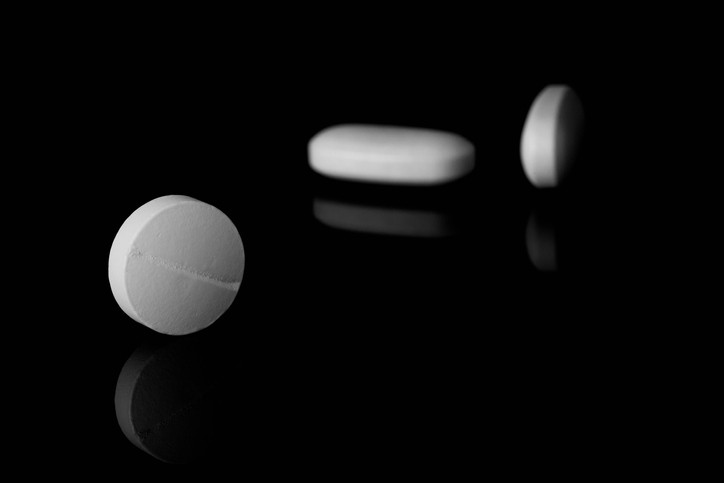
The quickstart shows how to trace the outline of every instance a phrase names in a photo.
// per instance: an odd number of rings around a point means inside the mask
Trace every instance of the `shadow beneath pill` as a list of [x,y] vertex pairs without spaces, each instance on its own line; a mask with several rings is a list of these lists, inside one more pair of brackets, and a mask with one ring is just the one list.
[[174,464],[183,464],[208,459],[215,445],[216,429],[215,418],[220,380],[216,370],[219,361],[213,346],[208,340],[193,336],[169,341],[164,338],[152,338],[143,343],[127,360],[117,380],[115,396],[115,407],[118,424],[123,433],[132,444],[161,461]]
[[550,204],[541,204],[533,208],[528,219],[525,233],[526,247],[529,260],[536,269],[542,272],[556,272],[559,268],[559,244],[556,230],[555,219],[555,207]]
[[316,219],[325,225],[335,228],[358,232],[383,235],[430,238],[451,236],[455,234],[455,228],[449,217],[443,213],[430,211],[403,209],[368,205],[362,205],[320,198],[315,198],[313,204],[313,212]]
[[[316,189],[312,204],[312,212],[315,220],[328,227],[357,233],[409,238],[445,238],[460,235],[464,232],[463,218],[459,209],[460,205],[450,194],[450,189],[424,189],[417,187],[368,186],[329,182],[321,184],[321,189]],[[462,192],[461,185],[454,185],[458,190]]]
[[[466,280],[490,251],[491,243],[477,234],[483,232],[481,218],[485,219],[474,200],[474,186],[462,182],[443,188],[368,186],[344,182],[316,181],[310,194],[308,219],[315,236],[315,246],[309,248],[310,269],[320,287],[329,292],[337,307],[353,304],[360,293],[376,298],[375,303],[365,304],[365,310],[373,311],[384,305],[395,321],[409,318],[411,310],[420,310],[419,300],[437,295],[468,290]],[[371,320],[378,319],[370,313]]]

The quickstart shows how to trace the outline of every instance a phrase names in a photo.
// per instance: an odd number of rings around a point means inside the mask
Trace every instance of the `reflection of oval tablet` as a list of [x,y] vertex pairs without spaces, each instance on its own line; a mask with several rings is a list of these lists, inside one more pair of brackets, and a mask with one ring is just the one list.
[[525,174],[531,183],[537,187],[555,187],[565,178],[577,156],[581,141],[584,115],[582,105],[578,97],[570,87],[562,85],[553,85],[545,88],[535,99],[528,113],[524,126],[521,139],[520,153]]
[[243,245],[237,229],[228,217],[215,207],[186,196],[164,196],[150,201],[134,211],[122,225],[113,242],[109,258],[109,280],[117,303],[131,318],[161,333],[180,335],[195,332],[209,326],[225,312],[236,296],[243,275],[245,260]]
[[171,463],[187,463],[204,457],[212,445],[214,433],[214,402],[212,397],[214,386],[212,355],[194,341],[184,338],[162,347],[144,346],[135,351],[123,367],[116,385],[115,406],[118,423],[128,440],[142,450],[163,461]]
[[427,185],[440,184],[455,180],[469,173],[474,168],[474,146],[467,140],[456,134],[428,129],[369,125],[340,125],[325,129],[313,137],[308,146],[310,167],[317,172],[328,177],[350,180],[380,183]]
[[346,230],[375,234],[430,238],[451,236],[454,231],[450,218],[443,213],[433,211],[362,205],[318,198],[314,200],[313,211],[314,215],[319,221],[328,226]]

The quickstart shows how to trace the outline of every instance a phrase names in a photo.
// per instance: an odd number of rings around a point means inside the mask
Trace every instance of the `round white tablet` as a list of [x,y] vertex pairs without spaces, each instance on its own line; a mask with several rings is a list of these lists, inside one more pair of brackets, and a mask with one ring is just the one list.
[[551,85],[542,90],[534,101],[528,113],[521,136],[520,153],[525,174],[533,185],[540,188],[557,186],[564,179],[576,157],[581,141],[584,117],[582,105],[577,95],[570,87],[563,85]]
[[310,166],[314,171],[329,177],[357,181],[398,184],[431,185],[449,182],[468,174],[474,168],[475,156],[473,143],[456,134],[428,129],[390,126],[348,124],[330,127],[320,132],[310,140],[308,148]]
[[112,291],[119,306],[133,319],[158,332],[175,335],[189,334],[208,327],[226,311],[235,298],[242,279],[245,263],[245,254],[241,238],[235,226],[227,216],[215,207],[186,196],[171,195],[154,199],[134,211],[121,227],[112,244],[109,259],[109,279]]

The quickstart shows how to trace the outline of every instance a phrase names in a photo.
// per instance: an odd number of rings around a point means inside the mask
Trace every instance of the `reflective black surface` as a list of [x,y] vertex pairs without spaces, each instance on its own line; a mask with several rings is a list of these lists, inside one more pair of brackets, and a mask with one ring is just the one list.
[[[642,211],[629,212],[635,164],[642,161],[630,142],[640,118],[619,116],[626,89],[608,83],[607,69],[566,62],[521,67],[519,57],[493,56],[482,69],[468,69],[475,57],[431,53],[400,66],[392,57],[378,70],[368,59],[363,70],[353,54],[329,65],[328,59],[278,55],[275,69],[254,57],[248,69],[213,61],[201,72],[130,59],[94,64],[95,82],[86,89],[67,87],[74,96],[54,96],[49,121],[64,127],[46,141],[66,156],[43,172],[50,196],[42,211],[50,221],[46,259],[54,315],[31,325],[27,354],[17,360],[30,370],[15,389],[27,402],[25,455],[54,467],[95,467],[130,475],[205,475],[216,470],[240,478],[250,475],[377,474],[392,464],[399,472],[475,468],[492,461],[503,466],[557,467],[570,461],[594,467],[618,448],[638,386],[629,364],[646,329],[648,307],[640,303],[640,286],[652,283],[644,243],[636,234]],[[162,348],[177,342],[157,335],[125,316],[114,300],[107,282],[107,257],[115,233],[131,211],[153,198],[170,194],[188,195],[218,207],[235,222],[246,248],[247,264],[239,294],[228,312],[208,329],[187,338],[202,341],[205,353],[213,354],[203,371],[214,374],[211,442],[191,470],[178,470],[130,444],[119,426],[113,401],[119,375],[132,354],[151,339]],[[308,170],[305,143],[320,129],[342,122],[394,124],[449,130],[469,138],[477,148],[477,169],[463,180],[437,188],[385,187],[326,180]],[[583,152],[568,184],[555,191],[536,191],[525,178],[519,156],[520,133],[530,104],[543,86],[566,82],[579,94],[588,118]],[[184,402],[168,420],[186,413]],[[305,60],[303,70],[289,59]]]
[[[205,370],[216,377],[209,443],[195,465],[241,465],[248,471],[313,471],[334,466],[372,468],[393,462],[399,465],[448,465],[488,450],[507,458],[521,450],[518,445],[540,445],[564,452],[579,451],[576,442],[582,433],[603,431],[611,408],[601,400],[606,384],[602,374],[616,363],[610,347],[611,315],[616,312],[615,265],[607,265],[615,255],[607,250],[611,227],[594,196],[575,189],[546,194],[533,191],[522,177],[508,189],[491,189],[485,179],[486,161],[482,154],[478,171],[468,179],[440,188],[401,188],[357,185],[323,179],[307,171],[303,154],[268,168],[228,170],[229,162],[204,161],[187,173],[150,166],[147,171],[157,184],[141,183],[127,191],[131,178],[108,185],[106,212],[94,235],[92,283],[86,288],[96,315],[55,330],[60,338],[95,339],[73,355],[78,376],[64,382],[80,395],[85,404],[61,406],[88,429],[87,457],[109,464],[152,466],[163,463],[132,445],[123,434],[114,413],[114,391],[122,366],[149,337],[174,345],[129,319],[114,302],[106,281],[107,252],[117,227],[136,206],[162,193],[183,193],[216,205],[234,220],[246,245],[248,263],[240,292],[230,310],[208,330],[181,339],[200,340],[214,357]],[[163,428],[179,419],[174,411],[155,425]],[[510,173],[517,170],[515,154],[509,155]]]

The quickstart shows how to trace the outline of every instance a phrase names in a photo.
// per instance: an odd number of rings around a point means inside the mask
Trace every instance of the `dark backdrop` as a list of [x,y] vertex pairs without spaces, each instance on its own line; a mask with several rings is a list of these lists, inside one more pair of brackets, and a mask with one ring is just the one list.
[[[652,281],[641,231],[641,208],[630,205],[647,159],[640,156],[641,125],[646,118],[645,83],[630,69],[638,62],[617,45],[601,45],[595,32],[553,41],[544,35],[521,36],[519,31],[491,34],[462,27],[458,33],[378,39],[341,31],[314,37],[306,31],[277,39],[275,35],[213,35],[189,39],[137,37],[131,32],[102,39],[88,34],[68,43],[45,42],[36,59],[37,74],[28,75],[26,119],[44,135],[29,144],[24,167],[40,170],[48,199],[42,209],[49,225],[39,228],[62,275],[51,279],[54,311],[30,339],[33,376],[22,380],[32,406],[31,458],[47,463],[166,475],[169,468],[131,445],[119,430],[114,411],[114,387],[123,364],[140,345],[172,343],[129,319],[115,303],[107,281],[107,256],[116,231],[133,210],[155,197],[171,194],[188,195],[218,207],[234,221],[242,237],[248,259],[244,279],[234,305],[213,326],[196,336],[215,354],[217,421],[213,452],[198,468],[234,468],[238,475],[341,471],[340,475],[395,465],[399,468],[444,469],[495,462],[517,468],[560,467],[572,459],[590,468],[621,456],[619,426],[639,409],[633,401],[642,382],[629,366],[645,328],[640,287]],[[390,188],[329,181],[309,171],[305,148],[310,137],[327,126],[347,122],[404,125],[453,131],[473,141],[477,151],[476,170],[464,180],[440,188]],[[584,151],[569,184],[554,191],[535,190],[524,177],[519,158],[520,135],[527,111],[538,92],[550,83],[567,83],[580,95],[587,117]],[[314,217],[313,206],[319,198],[440,213],[452,220],[453,236],[423,239],[353,233],[326,226]],[[526,244],[526,231],[534,212],[556,239],[557,271],[538,270]]]

